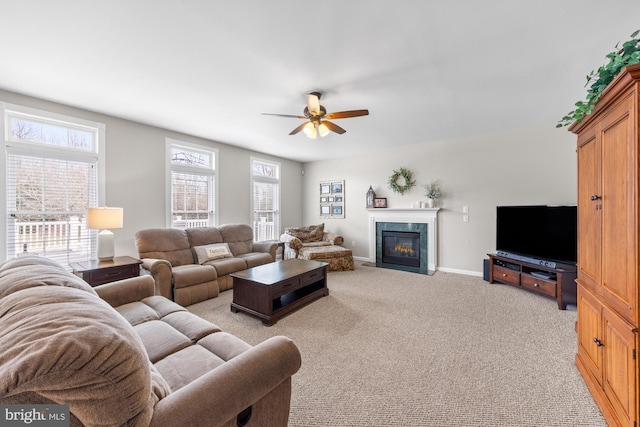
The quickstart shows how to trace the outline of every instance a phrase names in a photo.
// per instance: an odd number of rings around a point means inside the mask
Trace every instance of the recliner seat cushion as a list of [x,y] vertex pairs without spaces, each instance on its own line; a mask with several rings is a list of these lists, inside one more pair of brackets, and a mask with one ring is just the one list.
[[243,260],[246,264],[246,268],[250,268],[258,266],[273,262],[273,259],[269,253],[251,252],[252,253],[247,253],[236,256]]
[[171,354],[155,363],[156,369],[158,370],[174,392],[184,386],[192,382],[201,376],[218,367],[224,363],[222,359],[198,345],[191,345]]
[[189,264],[172,268],[174,285],[175,288],[182,288],[207,282],[216,280],[218,275],[217,275],[216,270],[206,265]]
[[176,352],[168,355],[155,363],[155,366],[174,392],[180,388],[251,348],[249,344],[237,337],[225,332],[216,332],[205,336],[193,345],[183,348]]
[[224,276],[233,273],[243,270],[247,268],[247,264],[244,260],[239,257],[232,258],[227,258],[208,261],[204,265],[209,267],[215,269],[218,277]]

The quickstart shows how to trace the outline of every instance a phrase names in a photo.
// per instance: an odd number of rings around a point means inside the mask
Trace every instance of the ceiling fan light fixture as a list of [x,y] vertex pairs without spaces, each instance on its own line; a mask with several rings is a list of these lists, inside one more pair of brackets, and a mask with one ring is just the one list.
[[323,137],[329,134],[330,131],[326,124],[322,123],[320,123],[318,127],[318,132],[321,137]]
[[319,101],[320,97],[320,93],[316,92],[311,92],[307,97],[307,107],[310,114],[310,115],[314,116],[320,114],[321,108]]
[[321,92],[312,92],[307,95],[307,104],[304,108],[302,116],[298,115],[266,113],[261,114],[268,115],[292,118],[307,120],[300,124],[289,133],[289,135],[295,135],[302,131],[309,139],[316,139],[318,134],[323,137],[332,132],[342,135],[347,131],[334,123],[333,120],[364,116],[368,115],[369,111],[365,109],[342,111],[328,113],[324,106],[319,104],[321,96]]
[[309,122],[303,127],[303,131],[308,138],[315,139],[317,136],[317,132],[315,126],[313,122]]

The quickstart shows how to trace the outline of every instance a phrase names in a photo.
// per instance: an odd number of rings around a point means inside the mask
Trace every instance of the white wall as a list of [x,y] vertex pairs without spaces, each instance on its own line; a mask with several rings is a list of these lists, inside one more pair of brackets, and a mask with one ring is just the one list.
[[167,130],[21,95],[0,90],[0,101],[16,104],[104,123],[106,127],[106,205],[124,207],[124,228],[113,230],[115,237],[115,251],[117,256],[126,255],[137,256],[134,235],[138,230],[148,228],[164,228],[167,208],[165,185],[165,141],[167,137],[217,148],[219,153],[219,168],[217,175],[219,186],[218,201],[219,223],[251,223],[250,200],[250,157],[254,156],[280,162],[282,175],[281,225],[302,223],[302,208],[300,202],[302,192],[301,163],[263,154]]
[[[486,254],[495,250],[495,214],[497,205],[540,204],[576,204],[576,176],[575,137],[565,129],[556,129],[552,123],[548,128],[542,128],[491,135],[481,135],[464,139],[427,143],[375,153],[366,153],[358,157],[308,163],[304,164],[304,225],[325,222],[325,230],[342,234],[345,238],[345,246],[352,248],[355,257],[374,259],[375,255],[368,252],[368,214],[365,208],[365,194],[371,184],[379,197],[387,197],[388,208],[410,208],[418,200],[425,201],[422,185],[437,179],[441,185],[444,197],[439,200],[438,265],[441,270],[480,274]],[[321,219],[318,212],[319,182],[332,179],[345,179],[345,219]],[[404,195],[393,193],[387,186],[388,177],[401,166],[413,171],[417,185]],[[469,222],[462,222],[462,206],[469,206]]]
[[[422,185],[436,178],[440,181],[444,195],[440,201],[438,266],[444,270],[477,273],[482,272],[482,259],[495,248],[495,209],[497,205],[520,204],[576,204],[576,165],[574,136],[565,129],[543,128],[409,146],[376,153],[364,153],[360,156],[305,164],[278,158],[191,136],[0,90],[0,100],[12,103],[106,123],[106,204],[124,207],[125,218],[124,227],[114,231],[117,255],[136,255],[134,233],[140,229],[165,226],[165,137],[208,145],[219,149],[219,223],[251,222],[249,161],[252,155],[282,162],[281,228],[326,222],[326,230],[344,235],[346,246],[352,248],[356,257],[370,259],[374,255],[368,253],[368,216],[365,206],[365,194],[371,184],[379,197],[387,197],[389,207],[411,207],[418,200],[425,200]],[[345,179],[345,219],[319,219],[319,181]],[[393,170],[403,166],[413,171],[418,185],[402,196],[388,189],[386,183]],[[462,222],[462,206],[469,206],[469,223]]]

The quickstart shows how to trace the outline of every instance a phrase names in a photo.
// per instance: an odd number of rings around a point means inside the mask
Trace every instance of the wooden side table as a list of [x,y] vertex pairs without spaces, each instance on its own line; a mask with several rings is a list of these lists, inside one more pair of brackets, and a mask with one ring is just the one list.
[[92,260],[84,262],[70,263],[74,273],[79,276],[92,286],[95,286],[140,275],[140,265],[143,261],[127,256],[115,257],[110,261],[106,261]]

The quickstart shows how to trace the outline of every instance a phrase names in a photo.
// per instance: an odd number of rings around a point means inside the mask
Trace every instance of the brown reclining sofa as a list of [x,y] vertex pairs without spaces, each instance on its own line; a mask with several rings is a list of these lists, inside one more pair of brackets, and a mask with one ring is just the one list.
[[254,346],[250,345],[162,296],[154,295],[154,280],[147,275],[105,284],[94,288],[53,261],[35,256],[24,256],[0,263],[0,404],[45,405],[68,404],[70,426],[143,426],[176,427],[287,426],[291,392],[291,377],[301,366],[300,354],[294,343],[286,337],[276,336]]
[[158,293],[184,306],[190,305],[207,299],[217,297],[219,292],[232,288],[233,281],[229,274],[239,271],[272,262],[276,259],[277,244],[273,242],[253,242],[253,229],[248,224],[227,224],[217,227],[203,227],[183,229],[147,229],[136,232],[136,245],[143,268],[149,272],[155,281]]

